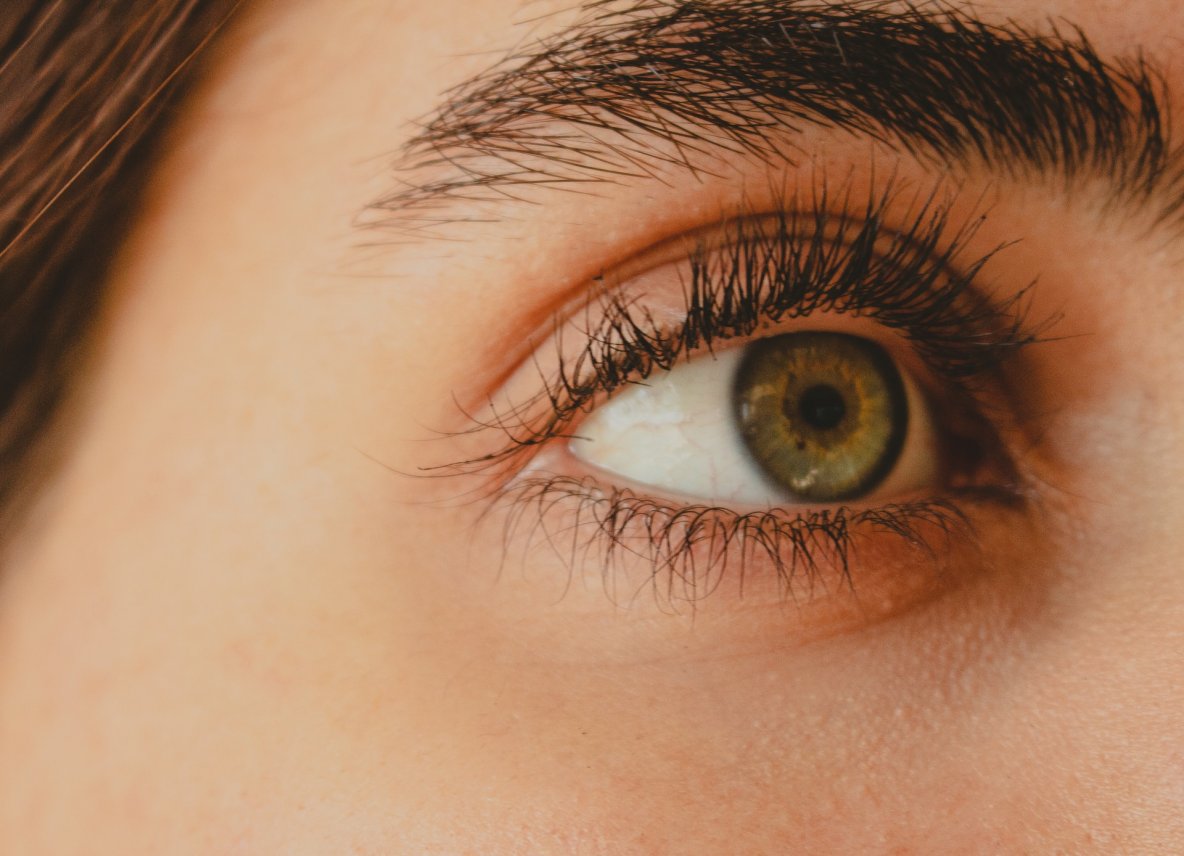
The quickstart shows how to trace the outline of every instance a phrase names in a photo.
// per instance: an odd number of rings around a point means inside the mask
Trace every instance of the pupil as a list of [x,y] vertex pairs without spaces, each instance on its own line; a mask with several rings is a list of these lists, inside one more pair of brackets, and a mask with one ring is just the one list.
[[846,413],[846,404],[840,392],[833,387],[826,385],[816,385],[806,390],[801,396],[798,406],[798,414],[806,423],[815,428],[823,430],[832,429],[839,425]]

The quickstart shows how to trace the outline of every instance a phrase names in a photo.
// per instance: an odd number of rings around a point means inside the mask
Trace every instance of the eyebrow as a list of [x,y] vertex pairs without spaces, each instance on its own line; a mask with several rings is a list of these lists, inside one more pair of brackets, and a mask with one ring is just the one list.
[[1013,22],[990,24],[948,6],[893,6],[873,0],[844,4],[774,0],[599,0],[585,4],[579,21],[510,54],[493,68],[447,92],[446,102],[405,146],[397,163],[404,185],[372,207],[387,223],[413,230],[459,220],[497,218],[490,212],[475,213],[470,203],[533,198],[532,188],[581,189],[587,185],[657,175],[669,165],[706,172],[712,159],[755,157],[768,163],[795,163],[794,136],[812,126],[848,132],[882,142],[897,151],[940,166],[982,166],[1014,178],[1060,177],[1067,187],[1088,179],[1102,181],[1109,200],[1133,205],[1159,222],[1181,220],[1184,170],[1169,137],[1167,86],[1161,74],[1143,56],[1104,60],[1078,28],[1039,34]]

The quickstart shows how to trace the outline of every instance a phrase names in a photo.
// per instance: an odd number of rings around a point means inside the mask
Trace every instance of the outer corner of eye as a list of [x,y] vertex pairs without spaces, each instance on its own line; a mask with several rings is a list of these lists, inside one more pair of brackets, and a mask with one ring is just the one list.
[[936,485],[941,479],[939,442],[929,402],[909,372],[903,371],[884,347],[869,339],[842,333],[811,330],[782,334],[688,362],[620,394],[598,407],[583,423],[570,449],[576,458],[600,470],[656,491],[711,503],[728,502],[757,507],[834,504],[875,496],[889,498]]

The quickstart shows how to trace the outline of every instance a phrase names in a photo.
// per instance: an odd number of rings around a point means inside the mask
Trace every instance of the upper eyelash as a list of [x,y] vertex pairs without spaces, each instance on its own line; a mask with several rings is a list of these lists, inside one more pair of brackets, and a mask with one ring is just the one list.
[[[853,206],[849,189],[834,202],[825,184],[807,203],[781,204],[770,216],[731,218],[723,224],[723,241],[714,246],[700,239],[689,251],[690,279],[684,283],[686,317],[679,325],[663,325],[621,292],[607,290],[585,308],[588,318],[596,312],[600,319],[580,330],[571,321],[555,323],[557,365],[550,376],[540,367],[542,391],[529,399],[500,409],[490,402],[491,417],[480,419],[469,414],[475,430],[496,429],[507,439],[503,446],[479,457],[423,470],[440,474],[508,470],[521,454],[566,434],[570,422],[604,396],[672,367],[680,360],[729,339],[751,336],[763,325],[825,311],[869,317],[907,338],[932,371],[962,388],[992,370],[1021,348],[1041,340],[1052,319],[1030,324],[1027,285],[1000,299],[978,281],[985,265],[1007,244],[996,246],[969,262],[962,259],[984,216],[970,217],[957,227],[951,226],[951,202],[938,202],[936,191],[912,199],[905,228],[893,228],[888,215],[900,196],[891,182],[862,207]],[[562,341],[574,331],[587,342],[574,358],[564,359]]]

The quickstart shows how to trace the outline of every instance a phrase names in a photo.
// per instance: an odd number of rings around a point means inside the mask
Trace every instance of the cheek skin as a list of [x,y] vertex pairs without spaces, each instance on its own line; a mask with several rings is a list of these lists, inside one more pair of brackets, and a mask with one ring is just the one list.
[[[487,64],[489,50],[516,41],[503,1],[352,2],[348,16],[328,2],[261,5],[226,45],[224,66],[182,126],[116,278],[84,392],[70,417],[72,452],[27,533],[6,555],[0,597],[0,853],[378,853],[1077,852],[1177,853],[1184,838],[1184,730],[1180,723],[1184,443],[1182,331],[1149,320],[1115,289],[1098,289],[1107,325],[1094,331],[1095,357],[1073,380],[1048,457],[1080,468],[1048,487],[1047,513],[946,591],[902,612],[892,592],[844,603],[838,629],[798,635],[823,606],[725,598],[679,613],[642,596],[611,601],[595,565],[573,578],[543,546],[504,562],[504,543],[451,488],[409,475],[428,457],[430,428],[455,415],[448,392],[488,367],[473,365],[473,343],[492,334],[491,307],[518,302],[511,255],[483,241],[399,258],[400,277],[365,277],[354,266],[353,214],[383,189],[371,167],[446,88]],[[1178,19],[1178,8],[1152,5],[1111,26],[1114,9],[1061,3],[1054,12],[1109,34]],[[1177,280],[1179,271],[1147,262],[1140,281]],[[869,571],[903,565],[903,557],[871,554]],[[579,224],[578,200],[546,214]],[[1013,13],[1043,20],[1050,10],[1016,5]],[[869,609],[884,609],[882,620],[850,626]],[[475,282],[497,296],[475,301]]]

